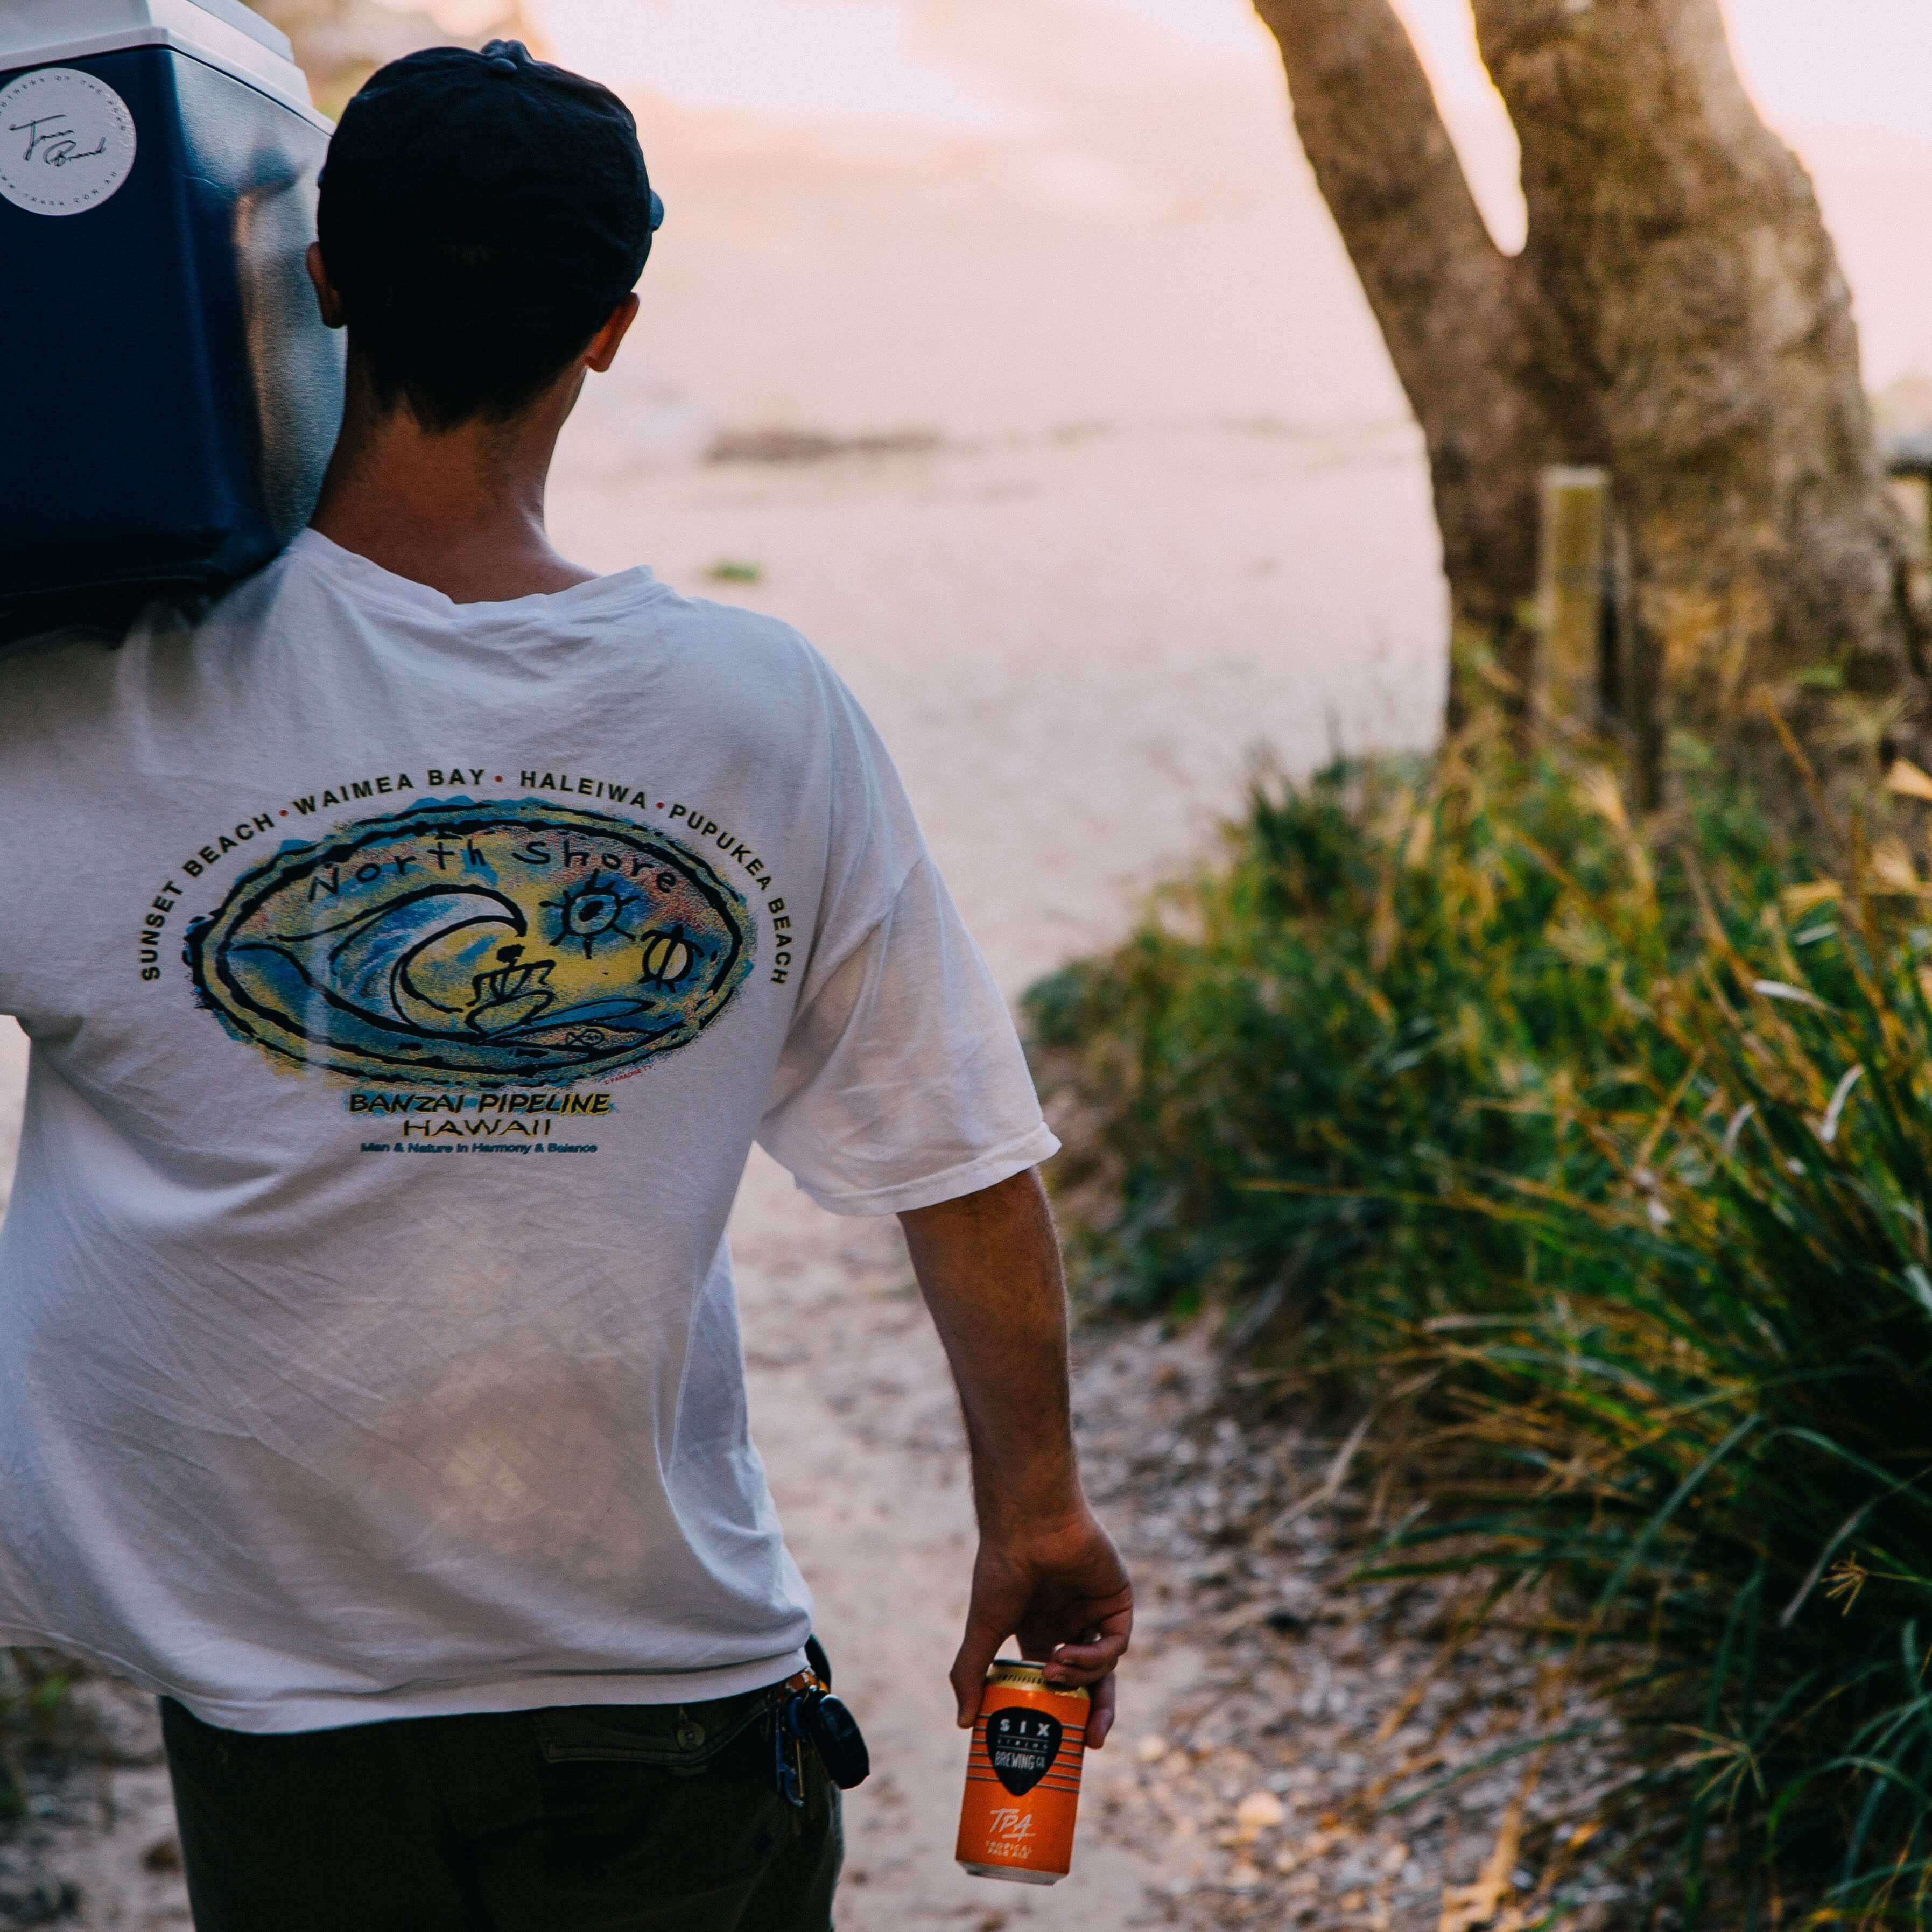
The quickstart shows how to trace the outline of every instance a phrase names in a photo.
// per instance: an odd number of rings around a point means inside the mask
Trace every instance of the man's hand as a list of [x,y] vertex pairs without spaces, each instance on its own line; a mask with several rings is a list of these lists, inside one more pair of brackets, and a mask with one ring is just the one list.
[[1127,1647],[1132,1621],[1132,1588],[1118,1553],[1087,1506],[1081,1490],[1071,1430],[1065,1295],[1057,1238],[1038,1175],[1030,1170],[979,1192],[900,1216],[921,1288],[949,1357],[966,1423],[980,1538],[967,1629],[950,1676],[962,1728],[976,1718],[986,1670],[1008,1636],[1017,1636],[1022,1657],[1046,1666],[1048,1682],[1090,1688],[1093,1701],[1085,1742],[1098,1749],[1114,1720],[1114,1666]]
[[1049,1684],[1089,1687],[1093,1702],[1085,1736],[1086,1748],[1100,1749],[1114,1722],[1116,1694],[1114,1669],[1129,1647],[1132,1618],[1131,1584],[1114,1546],[1091,1514],[1084,1510],[1061,1526],[1002,1538],[982,1534],[975,1565],[964,1636],[950,1673],[961,1728],[970,1728],[978,1716],[987,1672],[1009,1634],[1016,1636],[1022,1658],[1042,1664]]

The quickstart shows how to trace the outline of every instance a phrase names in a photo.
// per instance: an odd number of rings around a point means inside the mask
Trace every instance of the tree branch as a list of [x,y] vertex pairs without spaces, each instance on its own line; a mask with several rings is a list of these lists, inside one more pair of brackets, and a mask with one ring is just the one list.
[[1532,643],[1522,614],[1534,588],[1538,479],[1544,464],[1570,456],[1544,376],[1540,304],[1518,265],[1496,247],[1471,192],[1413,44],[1387,0],[1256,0],[1258,14],[1279,43],[1298,134],[1320,189],[1338,226],[1425,438],[1456,620],[1488,636],[1509,672],[1526,682]]

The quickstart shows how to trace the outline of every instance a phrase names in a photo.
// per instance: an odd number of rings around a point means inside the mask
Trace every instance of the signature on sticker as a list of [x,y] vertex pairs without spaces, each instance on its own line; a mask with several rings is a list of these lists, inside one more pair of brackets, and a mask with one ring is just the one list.
[[9,127],[10,134],[26,134],[28,138],[22,158],[29,163],[38,158],[43,164],[58,168],[78,160],[98,158],[104,153],[108,142],[105,135],[94,149],[80,149],[76,144],[79,139],[64,114],[33,118]]

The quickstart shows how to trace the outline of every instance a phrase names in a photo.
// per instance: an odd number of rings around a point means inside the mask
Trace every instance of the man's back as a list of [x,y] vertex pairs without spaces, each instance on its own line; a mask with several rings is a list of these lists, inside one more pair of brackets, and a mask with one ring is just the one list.
[[[15,1474],[0,1624],[93,1652],[223,1724],[260,1731],[560,1702],[587,1676],[606,1701],[720,1696],[794,1670],[810,1620],[748,1438],[724,1225],[747,1148],[760,1135],[828,1207],[878,1214],[950,1198],[1030,1165],[1051,1148],[986,972],[958,930],[885,754],[824,662],[776,622],[680,597],[640,571],[506,603],[460,604],[310,535],[193,627],[158,613],[117,650],[76,644],[0,663],[0,998],[37,1042],[18,1196],[0,1242],[0,1452]],[[878,1022],[918,1000],[918,1036]]]
[[157,1690],[199,1932],[826,1931],[839,1860],[838,1789],[861,1777],[749,1438],[724,1220],[754,1136],[835,1211],[896,1214],[962,1398],[981,1534],[952,1683],[958,1724],[974,1725],[996,1652],[1012,1636],[1054,1685],[1092,1689],[1084,1747],[1104,1742],[1132,1618],[1129,1580],[1082,1493],[1072,1435],[1064,1281],[1036,1162],[1053,1150],[1008,1014],[933,870],[890,763],[838,680],[783,626],[677,596],[640,571],[599,580],[551,547],[543,501],[555,441],[588,378],[608,369],[639,309],[634,288],[662,218],[628,109],[607,90],[502,42],[393,62],[350,103],[330,146],[308,267],[324,322],[349,330],[345,414],[310,531],[202,619],[157,609],[117,648],[69,639],[0,664],[0,999],[34,1042],[17,1192],[0,1243],[0,1634],[94,1656]]

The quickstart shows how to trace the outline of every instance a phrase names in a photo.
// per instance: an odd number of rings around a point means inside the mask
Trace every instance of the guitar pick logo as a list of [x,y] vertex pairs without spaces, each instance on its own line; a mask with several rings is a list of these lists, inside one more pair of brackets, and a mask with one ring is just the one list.
[[1012,1706],[990,1714],[986,1724],[988,1755],[996,1777],[1010,1794],[1021,1796],[1032,1789],[1052,1767],[1060,1748],[1064,1728],[1056,1718],[1025,1706]]

